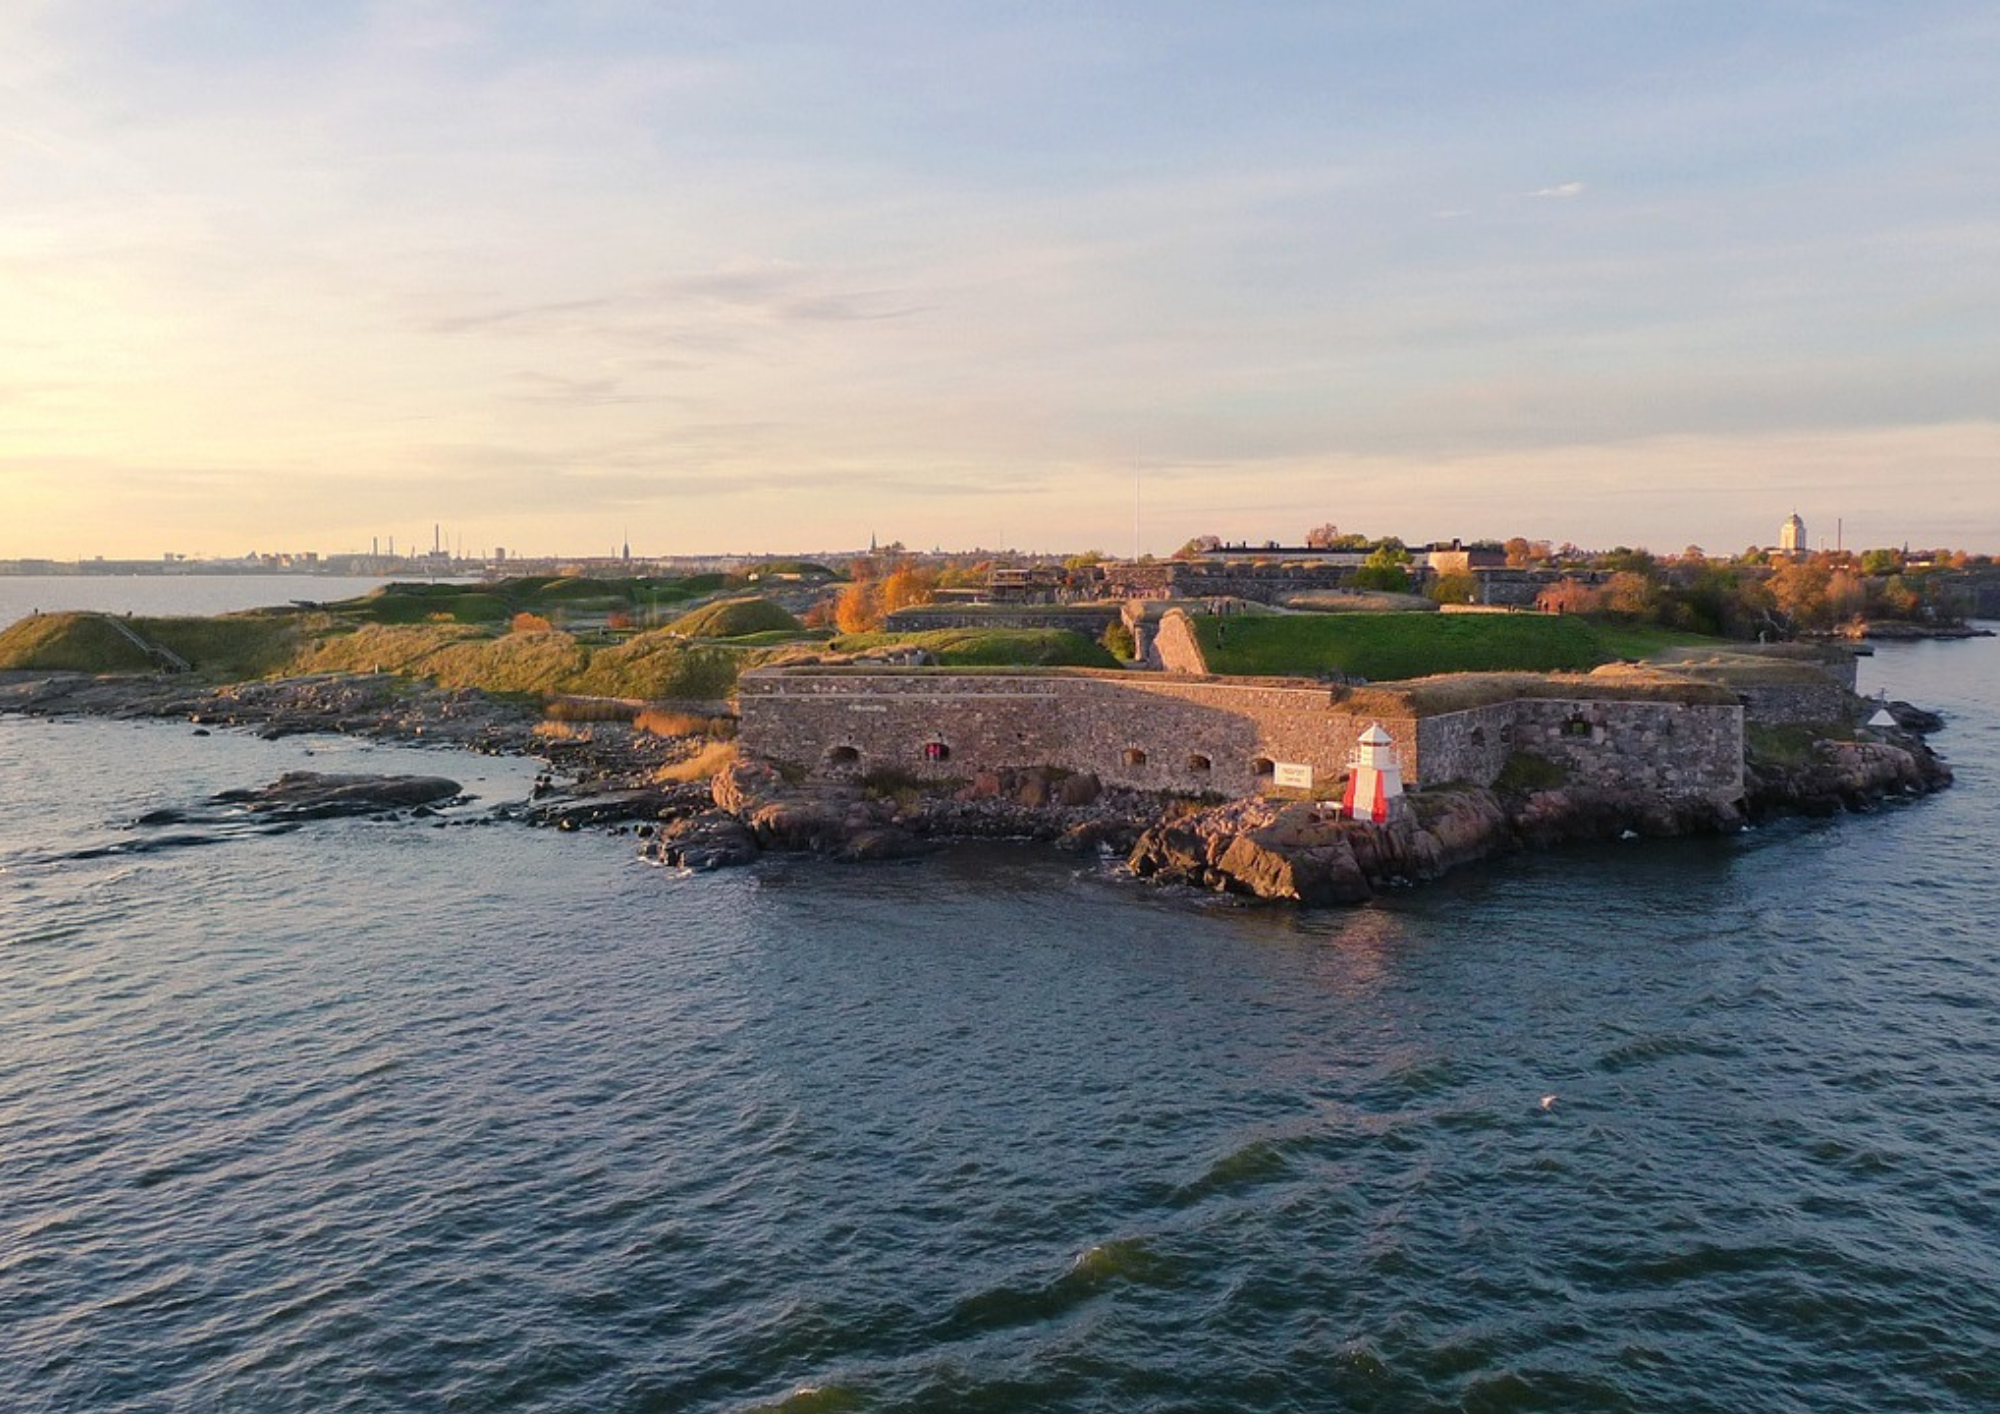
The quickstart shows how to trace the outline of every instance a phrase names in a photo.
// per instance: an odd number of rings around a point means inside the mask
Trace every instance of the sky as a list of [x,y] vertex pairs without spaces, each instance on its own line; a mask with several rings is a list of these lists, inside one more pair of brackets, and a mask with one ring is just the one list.
[[1296,544],[1315,525],[1421,540],[1510,536],[1717,553],[1770,542],[1795,508],[1814,542],[2000,550],[2000,9],[1986,0],[1356,1],[826,0],[476,0],[9,0],[0,7],[0,558],[364,550],[395,541],[534,555],[784,553],[866,545],[1165,553],[1194,535]]

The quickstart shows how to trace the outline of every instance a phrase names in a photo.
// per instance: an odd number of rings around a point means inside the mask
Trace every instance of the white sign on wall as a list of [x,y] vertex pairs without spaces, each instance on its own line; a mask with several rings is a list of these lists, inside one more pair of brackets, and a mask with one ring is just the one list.
[[1273,776],[1275,786],[1308,789],[1313,786],[1313,767],[1308,763],[1291,763],[1279,762],[1274,764]]

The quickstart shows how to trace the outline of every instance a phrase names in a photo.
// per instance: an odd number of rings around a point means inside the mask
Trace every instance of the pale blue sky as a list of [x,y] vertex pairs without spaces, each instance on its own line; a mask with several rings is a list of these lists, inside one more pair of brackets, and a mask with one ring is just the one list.
[[2000,549],[2000,10],[1989,4],[385,4],[12,0],[0,27],[0,555],[366,548],[372,536],[427,540],[434,520],[468,548],[601,554],[628,534],[639,553],[822,549],[897,537],[914,545],[1132,548],[1165,551],[1194,533],[1291,540],[1319,521],[1412,539],[1505,534],[1721,550],[1769,540],[1795,505],[1818,538]]

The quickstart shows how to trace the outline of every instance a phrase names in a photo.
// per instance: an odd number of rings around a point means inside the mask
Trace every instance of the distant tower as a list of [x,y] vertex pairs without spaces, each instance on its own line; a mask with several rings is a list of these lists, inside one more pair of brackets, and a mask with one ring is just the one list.
[[1364,731],[1349,765],[1349,776],[1342,809],[1351,819],[1381,823],[1400,818],[1406,807],[1400,776],[1400,768],[1393,750],[1393,741],[1381,725],[1375,722]]
[[1795,510],[1781,525],[1780,530],[1779,548],[1782,553],[1793,555],[1803,555],[1809,551],[1806,526]]

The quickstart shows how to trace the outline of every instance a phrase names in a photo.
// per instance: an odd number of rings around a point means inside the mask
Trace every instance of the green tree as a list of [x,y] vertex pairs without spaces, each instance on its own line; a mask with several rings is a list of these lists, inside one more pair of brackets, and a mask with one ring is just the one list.
[[1410,557],[1399,541],[1384,540],[1367,558],[1362,567],[1355,572],[1353,582],[1356,587],[1372,590],[1392,592],[1408,592],[1410,585],[1410,576],[1407,567]]
[[1602,556],[1599,563],[1601,568],[1614,572],[1631,572],[1651,578],[1657,575],[1658,566],[1655,557],[1646,550],[1619,546]]
[[1477,601],[1478,581],[1472,574],[1462,572],[1441,575],[1424,591],[1433,600],[1441,604],[1471,604]]

